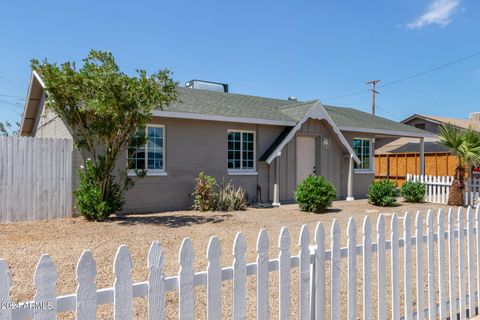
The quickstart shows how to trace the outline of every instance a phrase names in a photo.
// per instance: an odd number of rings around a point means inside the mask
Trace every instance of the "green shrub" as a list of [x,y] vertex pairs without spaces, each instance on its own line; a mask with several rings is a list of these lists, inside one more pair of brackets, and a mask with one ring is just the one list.
[[389,206],[393,206],[397,205],[398,190],[393,182],[389,180],[384,179],[379,181],[375,181],[370,185],[368,193],[368,202],[373,205],[386,207]]
[[230,211],[245,210],[247,207],[247,202],[244,189],[241,187],[236,187],[230,182],[226,183],[222,183],[219,187],[218,193],[216,201],[216,210],[225,211]]
[[418,181],[416,182],[410,181],[403,184],[403,185],[401,189],[401,195],[404,197],[405,201],[410,202],[417,203],[421,202],[425,199],[426,191],[426,185]]
[[309,212],[319,213],[324,212],[326,208],[330,206],[336,197],[336,191],[332,183],[321,176],[310,175],[296,187],[294,194],[295,199],[301,210]]
[[74,192],[74,194],[79,211],[88,221],[104,221],[112,214],[122,209],[124,203],[121,188],[114,182],[114,178],[111,174],[105,187],[105,190],[102,194],[100,187],[101,171],[95,167],[91,161],[86,161],[86,167],[82,168],[78,171],[80,182],[78,187]]
[[194,203],[193,207],[195,210],[206,211],[212,211],[216,209],[216,205],[217,193],[215,189],[216,185],[216,180],[212,177],[205,174],[205,172],[200,172],[196,180],[196,184],[194,194]]

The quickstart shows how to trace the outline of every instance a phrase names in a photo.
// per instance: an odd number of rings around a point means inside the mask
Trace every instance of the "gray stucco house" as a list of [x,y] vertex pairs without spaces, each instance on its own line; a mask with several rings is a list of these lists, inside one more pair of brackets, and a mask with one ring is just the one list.
[[[179,88],[179,100],[164,110],[155,110],[151,123],[146,127],[148,142],[145,148],[130,151],[132,163],[139,168],[147,167],[147,176],[139,181],[126,195],[125,212],[149,212],[190,208],[193,201],[191,195],[196,177],[201,170],[213,176],[219,181],[225,180],[244,187],[250,201],[277,204],[293,202],[293,192],[298,182],[311,174],[322,175],[336,186],[338,199],[365,198],[369,185],[374,179],[374,157],[375,141],[387,138],[407,137],[419,139],[422,144],[425,137],[432,136],[429,132],[354,109],[324,105],[318,100],[308,101],[284,100],[229,93],[226,85],[221,86],[223,92],[197,89],[194,81],[189,83],[191,88]],[[44,108],[45,92],[41,78],[33,72],[31,80],[20,130],[22,136],[72,138],[69,130],[57,116]],[[80,165],[80,155],[74,150],[73,161],[74,172]],[[127,164],[127,151],[116,164],[124,168]]]

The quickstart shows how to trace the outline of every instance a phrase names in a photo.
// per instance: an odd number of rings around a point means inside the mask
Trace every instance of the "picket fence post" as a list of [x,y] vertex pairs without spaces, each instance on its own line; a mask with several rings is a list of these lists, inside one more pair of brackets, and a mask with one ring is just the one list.
[[219,238],[215,236],[212,236],[209,241],[207,252],[208,265],[207,268],[207,320],[221,319],[221,306],[222,301],[221,297],[222,287],[222,272],[220,260],[221,258],[221,247]]
[[315,236],[315,242],[316,246],[315,255],[315,297],[315,320],[325,320],[326,314],[325,302],[326,292],[325,285],[326,287],[325,264],[325,233],[324,228],[322,223],[318,222],[316,227]]
[[291,277],[290,273],[291,265],[290,245],[291,243],[290,239],[290,235],[287,227],[282,227],[280,232],[278,245],[279,249],[279,319],[284,320],[290,319],[291,311]]
[[[257,286],[256,303],[257,307],[256,309],[257,319],[262,320],[268,320],[269,303],[268,282],[269,277],[268,276],[268,254],[269,244],[267,232],[265,229],[262,229],[259,234],[257,240],[257,282]],[[310,263],[308,260],[308,268],[310,267]]]
[[78,284],[76,292],[76,320],[82,320],[95,319],[97,314],[97,291],[95,283],[95,279],[97,271],[96,268],[96,264],[91,251],[86,249],[82,254],[78,262],[76,269],[77,282]]
[[347,300],[348,310],[347,319],[352,320],[356,319],[356,307],[357,301],[356,297],[357,285],[357,271],[356,266],[357,252],[356,233],[356,229],[355,220],[351,217],[350,217],[347,228],[348,232],[347,238],[348,258],[348,285]]
[[164,259],[164,255],[159,243],[157,240],[152,242],[148,254],[148,294],[148,320],[160,320],[164,318],[165,300],[164,294],[165,286],[165,278],[163,273]]
[[340,230],[340,226],[338,220],[334,219],[331,229],[331,319],[334,320],[334,319],[341,320],[341,299],[340,295],[341,285],[340,281],[341,275],[341,252],[340,254],[341,245],[340,241],[341,237]]
[[[12,284],[12,279],[11,274],[8,267],[7,261],[0,259],[0,302],[7,304],[11,302],[10,293],[11,288]],[[12,320],[12,308],[0,308],[0,319],[8,320]]]
[[[377,222],[377,278],[378,310],[377,319],[386,319],[387,317],[386,307],[387,303],[386,275],[387,273],[386,266],[385,235],[385,223],[383,215],[379,214]],[[356,319],[353,316],[352,319]]]
[[179,251],[179,259],[180,269],[178,275],[179,297],[179,320],[194,320],[194,287],[193,283],[194,279],[194,269],[193,265],[194,259],[194,252],[190,238],[184,238]]

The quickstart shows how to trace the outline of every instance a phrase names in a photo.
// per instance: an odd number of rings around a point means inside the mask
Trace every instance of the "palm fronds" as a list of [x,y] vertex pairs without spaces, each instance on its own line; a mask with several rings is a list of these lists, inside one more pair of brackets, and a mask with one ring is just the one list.
[[450,124],[440,126],[439,133],[440,142],[445,146],[450,149],[451,153],[457,157],[459,161],[459,165],[462,166],[466,164],[472,166],[480,166],[480,133],[472,128],[465,130],[461,130]]

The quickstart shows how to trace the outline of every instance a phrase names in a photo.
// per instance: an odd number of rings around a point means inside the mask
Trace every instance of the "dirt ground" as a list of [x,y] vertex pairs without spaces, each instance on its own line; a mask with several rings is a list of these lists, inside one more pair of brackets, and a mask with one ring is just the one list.
[[[387,238],[390,234],[390,216],[394,213],[402,214],[406,211],[414,214],[419,209],[425,217],[428,208],[435,209],[435,215],[439,208],[449,209],[445,206],[430,204],[407,204],[402,202],[400,206],[389,208],[372,207],[364,199],[351,202],[337,201],[326,214],[313,214],[301,212],[296,205],[285,205],[279,208],[257,209],[231,213],[215,212],[202,213],[193,211],[183,211],[144,215],[130,215],[115,217],[105,223],[86,222],[82,217],[38,222],[26,222],[0,225],[0,257],[7,260],[12,273],[13,285],[12,295],[14,301],[25,301],[33,298],[34,291],[33,280],[35,266],[42,253],[50,254],[57,268],[57,293],[61,295],[72,293],[76,290],[75,269],[78,258],[84,249],[92,249],[97,265],[97,288],[112,287],[114,279],[112,270],[114,257],[118,246],[124,244],[128,245],[133,260],[133,270],[132,275],[134,282],[146,281],[147,277],[147,253],[152,240],[159,240],[166,255],[165,265],[167,277],[178,273],[178,251],[183,237],[191,237],[195,252],[195,269],[202,272],[206,267],[206,251],[209,238],[214,235],[220,237],[222,248],[222,265],[229,267],[232,263],[232,246],[235,235],[239,230],[245,234],[247,241],[247,262],[254,262],[256,257],[255,246],[258,233],[262,228],[267,230],[270,242],[270,259],[278,256],[277,246],[279,233],[282,226],[288,226],[292,239],[292,255],[299,254],[297,245],[300,228],[305,223],[309,228],[312,241],[316,222],[323,222],[326,233],[326,247],[330,248],[330,228],[333,220],[338,219],[342,229],[342,246],[346,245],[346,227],[350,216],[354,217],[357,227],[357,240],[361,242],[361,228],[365,214],[372,218],[372,230],[376,230],[376,217],[381,213],[386,215]],[[271,316],[278,314],[278,277],[276,273],[270,273],[271,296],[269,300]],[[206,318],[205,287],[196,287],[196,319]],[[255,277],[249,277],[248,290],[248,302],[249,318],[255,318]],[[231,310],[231,281],[224,284],[224,297],[222,304],[224,311],[224,318],[230,318]],[[176,294],[170,293],[167,297],[166,315],[169,320],[177,318]],[[136,319],[146,319],[146,299],[135,299],[134,312]],[[292,319],[296,314],[296,304],[295,293],[298,285],[295,270],[292,277]],[[98,307],[99,318],[107,319],[112,317],[112,305]],[[357,263],[358,275],[361,279],[361,260]],[[342,291],[342,300],[346,301],[346,289],[344,284]],[[360,285],[357,297],[360,305],[362,289]],[[72,314],[63,314],[60,318],[72,318]],[[372,232],[372,242],[375,242],[376,231]],[[345,303],[342,303],[342,313],[346,310]],[[346,274],[346,268],[342,268],[343,278]]]

